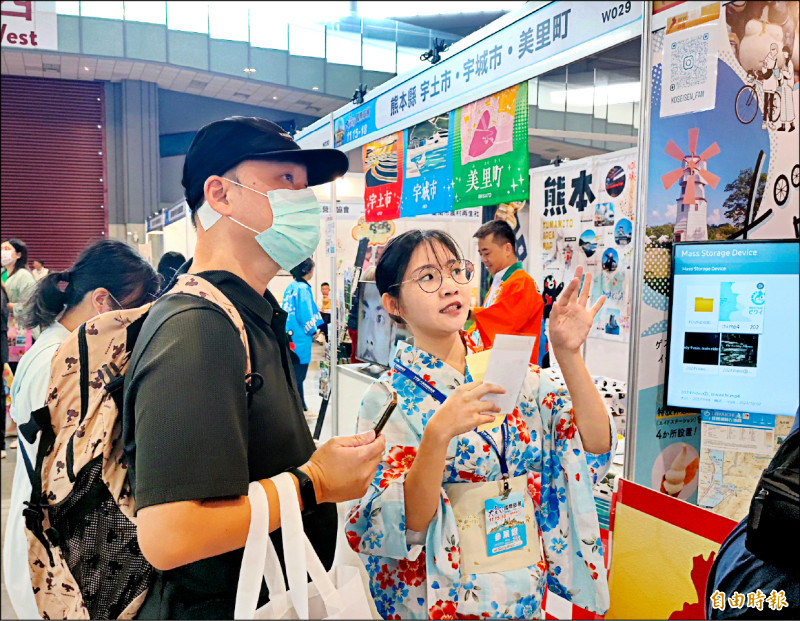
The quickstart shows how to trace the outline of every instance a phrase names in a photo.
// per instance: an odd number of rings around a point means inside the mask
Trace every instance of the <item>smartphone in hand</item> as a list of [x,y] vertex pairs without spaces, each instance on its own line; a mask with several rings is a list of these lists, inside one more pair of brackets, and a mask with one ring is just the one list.
[[397,405],[397,396],[395,392],[392,392],[390,400],[385,404],[381,414],[374,428],[376,438],[381,433]]

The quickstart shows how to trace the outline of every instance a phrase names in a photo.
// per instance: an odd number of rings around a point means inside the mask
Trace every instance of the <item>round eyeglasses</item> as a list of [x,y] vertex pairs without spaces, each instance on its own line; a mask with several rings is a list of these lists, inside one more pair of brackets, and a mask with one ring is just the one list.
[[[408,282],[416,282],[421,289],[427,293],[433,293],[439,290],[443,281],[443,275],[440,269],[432,265],[428,265],[417,270],[417,276],[413,278],[397,283],[392,287],[398,287]],[[468,284],[472,279],[474,275],[474,266],[472,262],[468,260],[459,260],[452,263],[444,269],[452,280],[458,284]]]

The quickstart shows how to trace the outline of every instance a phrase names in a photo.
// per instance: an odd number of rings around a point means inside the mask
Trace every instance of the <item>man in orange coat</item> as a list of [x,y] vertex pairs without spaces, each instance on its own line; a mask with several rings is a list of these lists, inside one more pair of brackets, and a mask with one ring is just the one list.
[[500,220],[492,220],[482,225],[473,236],[478,239],[478,247],[482,262],[493,277],[492,285],[482,306],[473,308],[472,314],[483,345],[487,348],[492,346],[496,334],[531,335],[536,337],[536,344],[530,361],[538,364],[544,302],[533,278],[525,272],[515,253],[516,241],[513,230],[507,222]]

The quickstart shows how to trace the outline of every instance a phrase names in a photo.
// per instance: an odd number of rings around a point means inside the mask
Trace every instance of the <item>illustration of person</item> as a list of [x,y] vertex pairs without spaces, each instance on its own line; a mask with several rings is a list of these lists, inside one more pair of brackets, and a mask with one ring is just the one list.
[[758,76],[762,86],[764,97],[762,129],[775,129],[775,125],[772,121],[773,116],[774,98],[775,94],[779,87],[776,72],[779,76],[778,63],[778,44],[773,42],[770,46],[770,51],[763,60],[761,70]]
[[[784,46],[782,51],[784,59],[784,66],[781,70],[779,79],[781,100],[780,120],[782,124],[777,131],[792,131],[795,129],[794,120],[795,115],[793,98],[792,94],[794,79],[794,66],[791,57],[791,50],[788,46]],[[787,123],[790,125],[787,130]]]

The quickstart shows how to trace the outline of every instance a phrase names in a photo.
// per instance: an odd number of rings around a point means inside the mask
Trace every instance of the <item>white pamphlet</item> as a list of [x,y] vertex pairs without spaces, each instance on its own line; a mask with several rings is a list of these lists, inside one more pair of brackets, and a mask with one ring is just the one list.
[[529,367],[530,360],[536,341],[536,336],[496,335],[493,345],[487,369],[482,381],[501,385],[505,390],[505,394],[488,394],[485,399],[499,406],[502,414],[510,414],[516,406],[521,389]]

